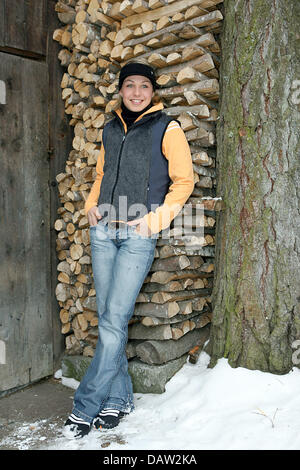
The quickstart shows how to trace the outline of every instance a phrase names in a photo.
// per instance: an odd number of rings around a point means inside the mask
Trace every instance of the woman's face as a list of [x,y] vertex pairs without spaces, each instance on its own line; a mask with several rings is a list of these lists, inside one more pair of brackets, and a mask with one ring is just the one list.
[[138,112],[142,110],[150,104],[153,96],[154,96],[153,87],[151,81],[147,78],[143,76],[139,75],[133,75],[126,78],[123,83],[119,93],[121,95],[124,104],[129,110]]

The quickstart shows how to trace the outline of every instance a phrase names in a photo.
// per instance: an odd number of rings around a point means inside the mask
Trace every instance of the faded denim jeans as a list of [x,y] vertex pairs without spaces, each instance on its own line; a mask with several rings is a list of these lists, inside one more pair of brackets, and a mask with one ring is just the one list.
[[98,316],[98,341],[94,357],[74,396],[74,406],[72,412],[78,416],[90,422],[104,408],[110,407],[128,413],[134,409],[132,384],[128,369],[128,362],[125,351],[128,335],[128,322],[134,311],[135,302],[145,278],[153,261],[157,237],[143,237],[136,232],[134,226],[123,225],[122,228],[113,228],[100,220],[97,225],[90,228],[90,234],[94,283],[96,292]]

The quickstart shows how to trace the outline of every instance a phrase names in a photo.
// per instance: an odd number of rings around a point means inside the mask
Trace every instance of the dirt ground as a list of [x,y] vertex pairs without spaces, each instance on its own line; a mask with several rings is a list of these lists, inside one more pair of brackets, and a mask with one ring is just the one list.
[[62,427],[69,413],[72,410],[74,390],[61,384],[61,382],[51,377],[13,393],[0,399],[0,450],[32,450],[37,449],[56,439],[61,432]]

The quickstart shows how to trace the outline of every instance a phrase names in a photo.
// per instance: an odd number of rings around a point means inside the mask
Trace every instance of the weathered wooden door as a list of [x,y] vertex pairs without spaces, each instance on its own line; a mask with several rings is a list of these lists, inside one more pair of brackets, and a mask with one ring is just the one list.
[[48,94],[47,81],[48,73],[46,63],[7,54],[0,52],[0,171],[1,191],[0,206],[1,214],[0,237],[0,335],[1,345],[0,368],[0,391],[6,390],[26,384],[52,373],[53,363],[50,288],[50,215],[48,136]]
[[63,339],[60,333],[59,308],[54,293],[57,280],[54,221],[57,216],[58,201],[55,177],[63,169],[72,139],[61,98],[59,85],[63,71],[60,67],[57,58],[57,45],[52,39],[53,32],[59,25],[55,11],[56,0],[0,0],[0,396],[12,389],[23,386],[53,373],[54,366],[58,364],[63,347]]

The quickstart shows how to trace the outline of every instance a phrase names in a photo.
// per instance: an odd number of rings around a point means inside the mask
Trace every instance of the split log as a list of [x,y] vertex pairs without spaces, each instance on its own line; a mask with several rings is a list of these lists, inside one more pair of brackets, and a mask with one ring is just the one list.
[[169,98],[182,95],[188,91],[196,91],[202,94],[207,95],[212,97],[212,99],[217,98],[219,91],[219,85],[217,79],[209,79],[207,80],[202,80],[202,81],[190,84],[176,86],[169,89],[158,90],[158,94],[163,98]]
[[151,271],[160,271],[158,270],[171,271],[182,270],[189,266],[190,266],[190,262],[187,256],[182,255],[182,256],[170,258],[167,260],[159,260],[159,259],[154,261],[151,268]]
[[198,311],[194,311],[187,315],[185,315],[179,314],[171,318],[167,318],[147,317],[141,317],[140,321],[142,325],[149,327],[161,325],[166,324],[173,324],[180,323],[186,320],[191,320],[196,317],[205,317],[211,315],[207,307],[204,307],[200,315]]
[[178,73],[177,78],[177,82],[181,84],[183,84],[191,82],[197,82],[205,79],[204,75],[193,68],[191,67],[185,67]]
[[177,280],[189,278],[190,279],[201,277],[201,273],[199,272],[201,268],[198,268],[200,269],[196,271],[190,270],[171,272],[163,271],[158,271],[154,272],[151,276],[151,282],[156,282],[161,284],[165,284],[173,280]]
[[177,302],[170,302],[164,305],[152,304],[136,304],[134,311],[134,316],[151,316],[158,317],[169,318],[175,315],[180,312],[180,308]]
[[175,293],[171,293],[163,291],[158,292],[154,293],[151,297],[151,302],[154,303],[159,304],[163,304],[170,301],[177,301],[188,300],[193,298],[197,298],[200,296],[205,296],[211,293],[211,289],[204,289],[200,290],[190,290],[178,291]]
[[[136,348],[137,356],[144,362],[148,364],[162,364],[181,356],[187,352],[196,344],[204,344],[207,340],[209,336],[209,324],[205,328],[195,329],[186,334],[181,338],[177,340],[170,339],[165,341],[149,340],[140,343]],[[174,343],[176,340],[176,346]]]
[[148,11],[148,7],[149,7],[148,3],[144,0],[135,0],[132,5],[132,9],[136,14],[146,12],[144,11]]
[[128,328],[128,339],[148,339],[163,340],[167,340],[172,338],[172,330],[170,325],[163,325],[157,326],[150,328],[139,323],[132,325]]
[[204,283],[202,280],[202,284],[198,283],[199,290],[197,287],[194,291],[192,288],[188,289],[187,288],[190,284],[195,287],[193,282],[190,279],[189,282],[181,284],[180,287],[181,289],[178,288],[174,291],[170,292],[166,290],[162,290],[160,285],[160,289],[156,289],[152,288],[154,293],[153,294],[145,292],[145,289],[139,294],[137,298],[137,302],[144,303],[164,304],[164,303],[172,301],[178,301],[191,299],[208,295],[211,293],[211,289],[204,289]]
[[[204,8],[205,2],[198,0],[180,0],[169,5],[150,11],[142,13],[138,15],[133,15],[127,18],[123,19],[121,23],[122,27],[128,27],[140,24],[144,21],[151,21],[158,20],[162,16],[174,14],[179,12],[184,11],[190,6],[192,6],[198,3]],[[197,18],[196,26],[201,24],[203,26],[223,20],[222,13],[217,10]],[[202,18],[202,21],[199,20]]]

